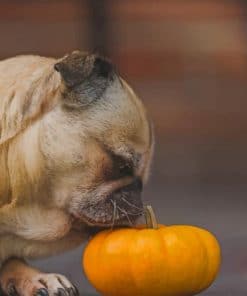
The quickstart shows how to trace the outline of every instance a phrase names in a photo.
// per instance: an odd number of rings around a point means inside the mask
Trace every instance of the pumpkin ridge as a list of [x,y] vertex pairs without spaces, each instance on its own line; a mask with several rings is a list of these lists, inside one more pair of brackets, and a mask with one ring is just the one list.
[[[130,241],[131,241],[130,237],[133,237],[138,231],[137,229],[133,228],[120,228],[113,232],[111,233],[114,235],[120,236],[125,232],[126,232],[124,235],[125,245],[121,246],[123,252],[124,249],[125,253],[125,256],[127,252],[127,257],[125,262],[124,263],[124,273],[126,273],[126,268],[129,274],[129,268],[131,260],[130,254],[131,255]],[[116,287],[117,292],[118,296],[125,296],[129,294],[126,294],[126,288],[128,291],[129,287],[125,287],[124,286],[125,290],[120,290],[120,289]],[[135,283],[133,283],[133,277],[128,276],[128,277],[131,281],[131,283],[134,287],[135,285]],[[121,282],[113,281],[119,286],[121,286]],[[116,296],[116,295],[115,291],[114,293],[110,293],[109,296]],[[118,269],[114,272],[119,273]],[[112,240],[112,237],[109,238]],[[133,289],[133,287],[130,288]]]
[[[147,228],[149,229],[144,229],[140,230],[135,238],[135,247],[137,251],[138,257],[139,260],[140,258],[141,253],[139,245],[141,245],[143,240],[143,247],[144,249],[148,247],[148,242],[149,240],[153,241],[158,240],[159,242],[159,250],[161,251],[157,251],[157,244],[153,245],[150,245],[148,251],[149,251],[145,260],[140,261],[142,262],[146,260],[151,263],[152,262],[151,257],[156,258],[158,254],[159,255],[161,254],[162,255],[161,266],[162,267],[164,259],[163,250],[163,242],[160,236],[158,229],[151,229]],[[152,274],[150,274],[153,270],[148,270],[148,272],[143,274],[144,279],[149,273],[150,277],[144,282],[144,286],[140,282],[140,278],[138,278],[143,272],[143,270],[140,270],[141,274],[140,275],[136,275],[136,266],[135,269],[135,276],[137,291],[138,291],[136,295],[147,296],[151,295],[148,286],[150,286],[150,284],[153,288],[154,286],[155,281],[151,283],[150,282],[150,278],[152,278]],[[157,293],[155,288],[153,289],[152,290],[152,296],[161,296],[164,294]],[[155,269],[157,269],[156,263],[153,267],[155,266]],[[144,267],[144,271],[146,269],[145,265]],[[145,284],[147,284],[147,286],[145,289]],[[157,270],[156,273],[160,274]],[[151,234],[152,238],[151,240],[150,236]],[[139,267],[140,269],[140,264]]]
[[[90,241],[90,242],[86,247],[84,251],[83,261],[83,265],[86,273],[87,273],[88,279],[90,283],[94,284],[94,282],[92,278],[99,278],[98,275],[100,272],[102,264],[101,260],[99,260],[96,264],[96,258],[100,258],[99,255],[101,248],[102,244],[104,243],[104,239],[107,234],[108,234],[107,231],[102,231],[98,236],[94,236]],[[93,250],[94,252],[95,246],[97,249],[97,254],[93,254],[93,257],[92,254]],[[98,290],[98,286],[97,284],[96,290]],[[93,259],[95,261],[92,261],[92,257]],[[87,261],[90,260],[90,262]],[[97,268],[96,267],[97,264]]]
[[[169,254],[168,258],[170,262],[170,266],[168,270],[170,271],[168,275],[168,282],[172,283],[170,287],[171,291],[174,284],[173,281],[174,277],[174,273],[178,272],[181,273],[180,268],[176,267],[176,263],[181,260],[185,263],[182,264],[188,264],[188,261],[192,261],[190,259],[191,255],[191,251],[190,246],[191,242],[190,240],[188,244],[188,234],[191,235],[183,225],[172,225],[168,227],[166,232],[164,235],[168,250],[168,254]],[[191,290],[190,284],[185,284],[190,280],[187,278],[187,274],[185,271],[181,274],[182,276],[181,280],[177,284],[176,288],[171,292],[173,294],[166,294],[170,296],[173,295],[180,295],[180,294],[184,296],[188,294],[188,289]],[[177,246],[176,252],[173,251],[174,245]],[[184,291],[182,287],[187,287]],[[175,255],[180,257],[174,257]],[[174,267],[174,261],[176,262]]]
[[[200,243],[200,245],[203,251],[204,255],[204,265],[203,272],[202,272],[200,284],[197,284],[195,288],[194,286],[194,290],[197,294],[198,293],[203,290],[203,289],[205,286],[205,280],[206,276],[208,273],[209,260],[208,259],[209,256],[208,251],[205,245],[205,239],[201,237],[199,228],[194,227],[196,228],[191,229],[192,231],[195,235],[197,239]],[[198,277],[199,279],[199,276]]]
[[[165,261],[167,265],[167,247],[163,238],[162,232],[161,232],[158,224],[158,229],[156,231],[156,235],[159,240],[160,240],[162,248],[162,262],[163,266]],[[165,275],[167,274],[167,271],[170,269],[168,268],[170,267],[166,268],[165,272],[166,272],[166,274],[163,275],[162,281],[163,285],[166,284],[167,284],[165,280],[164,282],[164,278],[166,279]],[[157,294],[156,296],[163,296],[161,291],[161,294]]]
[[[217,274],[219,270],[219,265],[214,271],[213,276],[211,271],[210,273],[210,271],[209,258],[213,256],[210,253],[212,252],[211,248],[207,245],[208,246],[205,246],[208,242],[210,240],[214,245],[215,248],[216,246],[216,250],[218,253],[219,259],[218,257],[219,261],[221,256],[220,252],[220,248],[215,236],[208,231],[204,229],[198,229],[198,234],[204,242],[204,245],[205,247],[207,252],[207,271],[206,275],[208,275],[204,277],[204,285],[201,289],[200,291],[210,286],[210,285],[217,275]],[[212,259],[210,260],[213,265],[214,261]],[[208,235],[206,239],[204,234]],[[213,253],[216,254],[216,252]]]
[[[130,245],[128,245],[127,251],[128,255],[127,257],[128,261],[128,265],[127,263],[126,266],[128,269],[129,275],[130,273],[129,277],[131,281],[131,286],[132,284],[131,290],[135,290],[138,288],[136,283],[134,273],[136,270],[136,266],[133,266],[132,262],[131,261],[133,245],[133,242],[135,242],[135,239],[133,239],[138,232],[142,230],[143,229],[139,229],[131,228],[131,230],[133,230],[130,235],[131,235],[132,239],[129,241],[131,241]],[[121,292],[118,296],[128,296],[131,294],[126,294],[124,291],[123,295]],[[116,295],[111,295],[114,296]]]

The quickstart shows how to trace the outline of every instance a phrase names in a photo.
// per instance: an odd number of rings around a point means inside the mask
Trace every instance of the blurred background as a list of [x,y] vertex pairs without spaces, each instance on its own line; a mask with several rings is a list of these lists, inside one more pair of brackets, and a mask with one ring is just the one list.
[[[156,138],[155,156],[150,180],[145,190],[144,200],[153,204],[160,221],[165,224],[194,224],[208,229],[215,233],[221,242],[223,253],[223,263],[220,275],[212,287],[201,295],[241,296],[247,294],[247,214],[247,187],[246,183],[247,173],[247,82],[247,2],[234,0],[123,0],[90,0],[86,1],[72,0],[0,0],[0,34],[1,38],[0,57],[4,58],[19,54],[36,54],[59,57],[75,49],[97,51],[110,56],[119,69],[122,76],[128,81],[143,100],[154,123]],[[64,273],[78,285],[83,295],[98,295],[82,275],[80,263],[82,247],[65,255],[35,262],[35,265],[47,271]]]

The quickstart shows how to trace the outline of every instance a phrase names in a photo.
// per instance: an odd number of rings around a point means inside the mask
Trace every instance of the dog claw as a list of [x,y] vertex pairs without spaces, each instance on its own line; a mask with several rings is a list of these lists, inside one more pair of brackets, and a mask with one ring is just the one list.
[[67,294],[65,290],[61,288],[58,288],[58,292],[56,294],[59,296],[67,296]]
[[67,290],[67,291],[69,295],[70,296],[79,296],[79,293],[76,287],[74,286],[68,289]]
[[73,293],[72,296],[79,296],[79,292],[76,286],[73,285],[73,289],[72,287],[74,295]]
[[42,288],[40,289],[36,292],[34,296],[49,296],[49,294],[47,290],[48,289]]
[[8,290],[7,295],[10,296],[18,296],[18,294],[14,285],[12,284],[10,284],[8,288]]

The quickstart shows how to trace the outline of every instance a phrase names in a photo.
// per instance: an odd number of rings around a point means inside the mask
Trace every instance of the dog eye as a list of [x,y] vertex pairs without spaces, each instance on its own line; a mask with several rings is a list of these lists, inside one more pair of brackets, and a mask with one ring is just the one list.
[[121,164],[119,168],[119,172],[121,176],[121,177],[128,176],[133,176],[134,172],[133,174],[133,168],[129,165],[131,164],[122,164],[122,166]]
[[134,165],[131,160],[127,159],[124,157],[113,152],[109,150],[106,150],[112,161],[112,178],[116,179],[128,176],[134,176]]

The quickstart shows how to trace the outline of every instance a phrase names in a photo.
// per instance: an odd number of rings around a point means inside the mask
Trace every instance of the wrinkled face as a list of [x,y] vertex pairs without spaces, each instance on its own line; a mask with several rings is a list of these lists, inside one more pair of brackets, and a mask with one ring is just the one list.
[[65,208],[73,216],[89,225],[105,226],[118,225],[124,225],[132,223],[142,214],[143,208],[141,196],[143,185],[147,178],[152,152],[153,141],[151,124],[147,118],[145,110],[141,102],[124,80],[120,78],[109,61],[98,56],[84,54],[77,52],[68,56],[54,67],[61,76],[62,86],[61,104],[47,116],[45,123],[43,145],[43,153],[46,157],[49,175],[52,175],[51,190],[56,206]]

